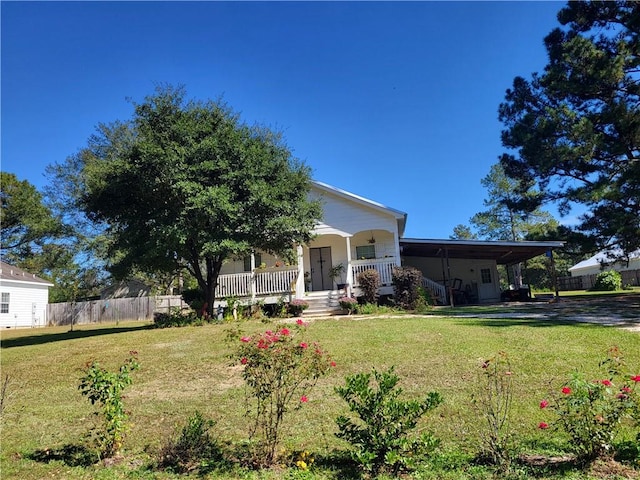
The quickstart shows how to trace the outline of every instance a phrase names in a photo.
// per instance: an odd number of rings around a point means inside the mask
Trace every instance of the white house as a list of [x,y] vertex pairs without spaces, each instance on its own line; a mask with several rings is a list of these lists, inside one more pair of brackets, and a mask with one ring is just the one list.
[[0,328],[7,328],[47,326],[47,309],[49,288],[54,285],[23,270],[0,261]]
[[380,294],[393,294],[392,271],[394,267],[403,265],[417,267],[423,274],[423,284],[441,304],[468,302],[485,303],[501,300],[497,264],[514,264],[563,246],[563,242],[494,242],[451,240],[403,239],[407,217],[406,213],[320,182],[314,181],[309,197],[321,200],[323,207],[323,220],[314,228],[315,238],[308,245],[296,245],[297,258],[293,265],[287,265],[284,260],[257,251],[249,257],[224,264],[219,278],[216,298],[232,297],[273,302],[287,294],[290,298],[321,299],[335,303],[339,295],[359,294],[358,274],[369,269],[378,270],[381,280]]
[[615,270],[620,272],[629,271],[640,270],[640,250],[630,253],[628,260],[622,260],[616,259],[615,254],[610,255],[605,252],[599,252],[588,259],[584,260],[569,268],[570,276],[581,276],[596,275],[605,270]]

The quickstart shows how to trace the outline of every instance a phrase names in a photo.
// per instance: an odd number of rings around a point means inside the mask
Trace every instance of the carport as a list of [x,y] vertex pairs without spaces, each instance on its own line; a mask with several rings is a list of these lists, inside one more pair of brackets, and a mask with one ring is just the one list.
[[[505,241],[421,239],[405,238],[399,240],[402,257],[440,258],[442,266],[442,276],[447,287],[452,287],[451,265],[449,260],[454,259],[487,260],[494,261],[498,265],[512,266],[537,256],[545,254],[551,258],[553,271],[555,271],[553,259],[553,250],[565,246],[563,241],[525,241],[519,242]],[[453,288],[449,288],[450,302],[454,306]],[[554,272],[554,279],[556,295],[558,291]]]

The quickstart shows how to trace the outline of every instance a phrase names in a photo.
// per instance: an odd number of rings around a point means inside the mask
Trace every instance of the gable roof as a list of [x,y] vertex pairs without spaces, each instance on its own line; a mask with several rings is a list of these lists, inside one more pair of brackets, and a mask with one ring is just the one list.
[[438,257],[442,256],[450,258],[467,258],[494,260],[500,265],[509,265],[522,262],[533,257],[544,254],[550,250],[562,247],[565,243],[561,241],[521,241],[517,242],[509,241],[454,240],[418,239],[400,239],[400,247],[403,256]]
[[384,205],[374,201],[318,181],[312,180],[311,182],[313,186],[322,191],[329,192],[342,198],[387,214],[392,216],[396,219],[398,226],[398,231],[400,238],[404,233],[407,217],[407,213],[401,211]]
[[[599,267],[603,264],[608,265],[616,263],[616,256],[621,254],[621,251],[607,252],[601,251],[591,257],[576,264],[568,269],[570,271],[593,267]],[[638,250],[629,254],[629,261],[640,259],[640,250]]]
[[1,261],[0,262],[0,281],[10,281],[41,285],[46,286],[53,286],[53,284],[43,279],[38,277],[34,274],[29,273],[24,270]]

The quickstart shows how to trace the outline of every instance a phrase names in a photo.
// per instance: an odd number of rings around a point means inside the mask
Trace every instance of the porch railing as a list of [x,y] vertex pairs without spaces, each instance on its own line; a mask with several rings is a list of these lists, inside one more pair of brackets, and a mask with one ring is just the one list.
[[447,304],[448,302],[446,291],[446,287],[428,278],[424,277],[422,279],[422,286],[431,292],[436,298],[439,303],[443,305]]
[[216,298],[233,297],[249,297],[253,294],[258,295],[264,295],[288,293],[292,288],[292,284],[296,283],[298,273],[297,266],[274,269],[262,270],[257,269],[254,276],[251,272],[236,274],[220,275],[218,278],[218,285],[216,289]]
[[256,289],[255,290],[256,294],[263,295],[290,292],[295,285],[298,274],[297,266],[293,266],[271,271],[256,271],[255,280]]
[[351,265],[352,271],[352,275],[354,286],[359,286],[358,281],[358,275],[363,272],[372,269],[377,270],[380,276],[381,285],[392,285],[392,270],[397,265],[394,258],[385,258],[383,259],[354,260]]

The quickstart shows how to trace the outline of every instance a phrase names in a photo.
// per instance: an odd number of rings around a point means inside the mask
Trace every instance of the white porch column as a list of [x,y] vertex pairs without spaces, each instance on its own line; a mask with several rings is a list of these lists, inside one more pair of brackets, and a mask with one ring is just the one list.
[[297,255],[298,277],[297,276],[296,287],[295,292],[296,298],[300,299],[304,297],[305,290],[304,267],[304,263],[303,248],[300,244],[296,247]]
[[345,237],[346,241],[347,266],[346,284],[345,296],[351,296],[353,280],[352,267],[351,262],[352,262],[350,242],[350,237]]
[[255,256],[253,251],[250,256],[250,260],[251,276],[249,288],[250,289],[251,299],[252,304],[256,303],[255,302],[256,294],[256,278],[255,267],[256,269],[255,260]]
[[399,232],[395,231],[393,232],[394,238],[394,245],[395,253],[396,265],[400,267],[402,264],[401,259],[401,255],[399,243],[399,238],[398,233]]

